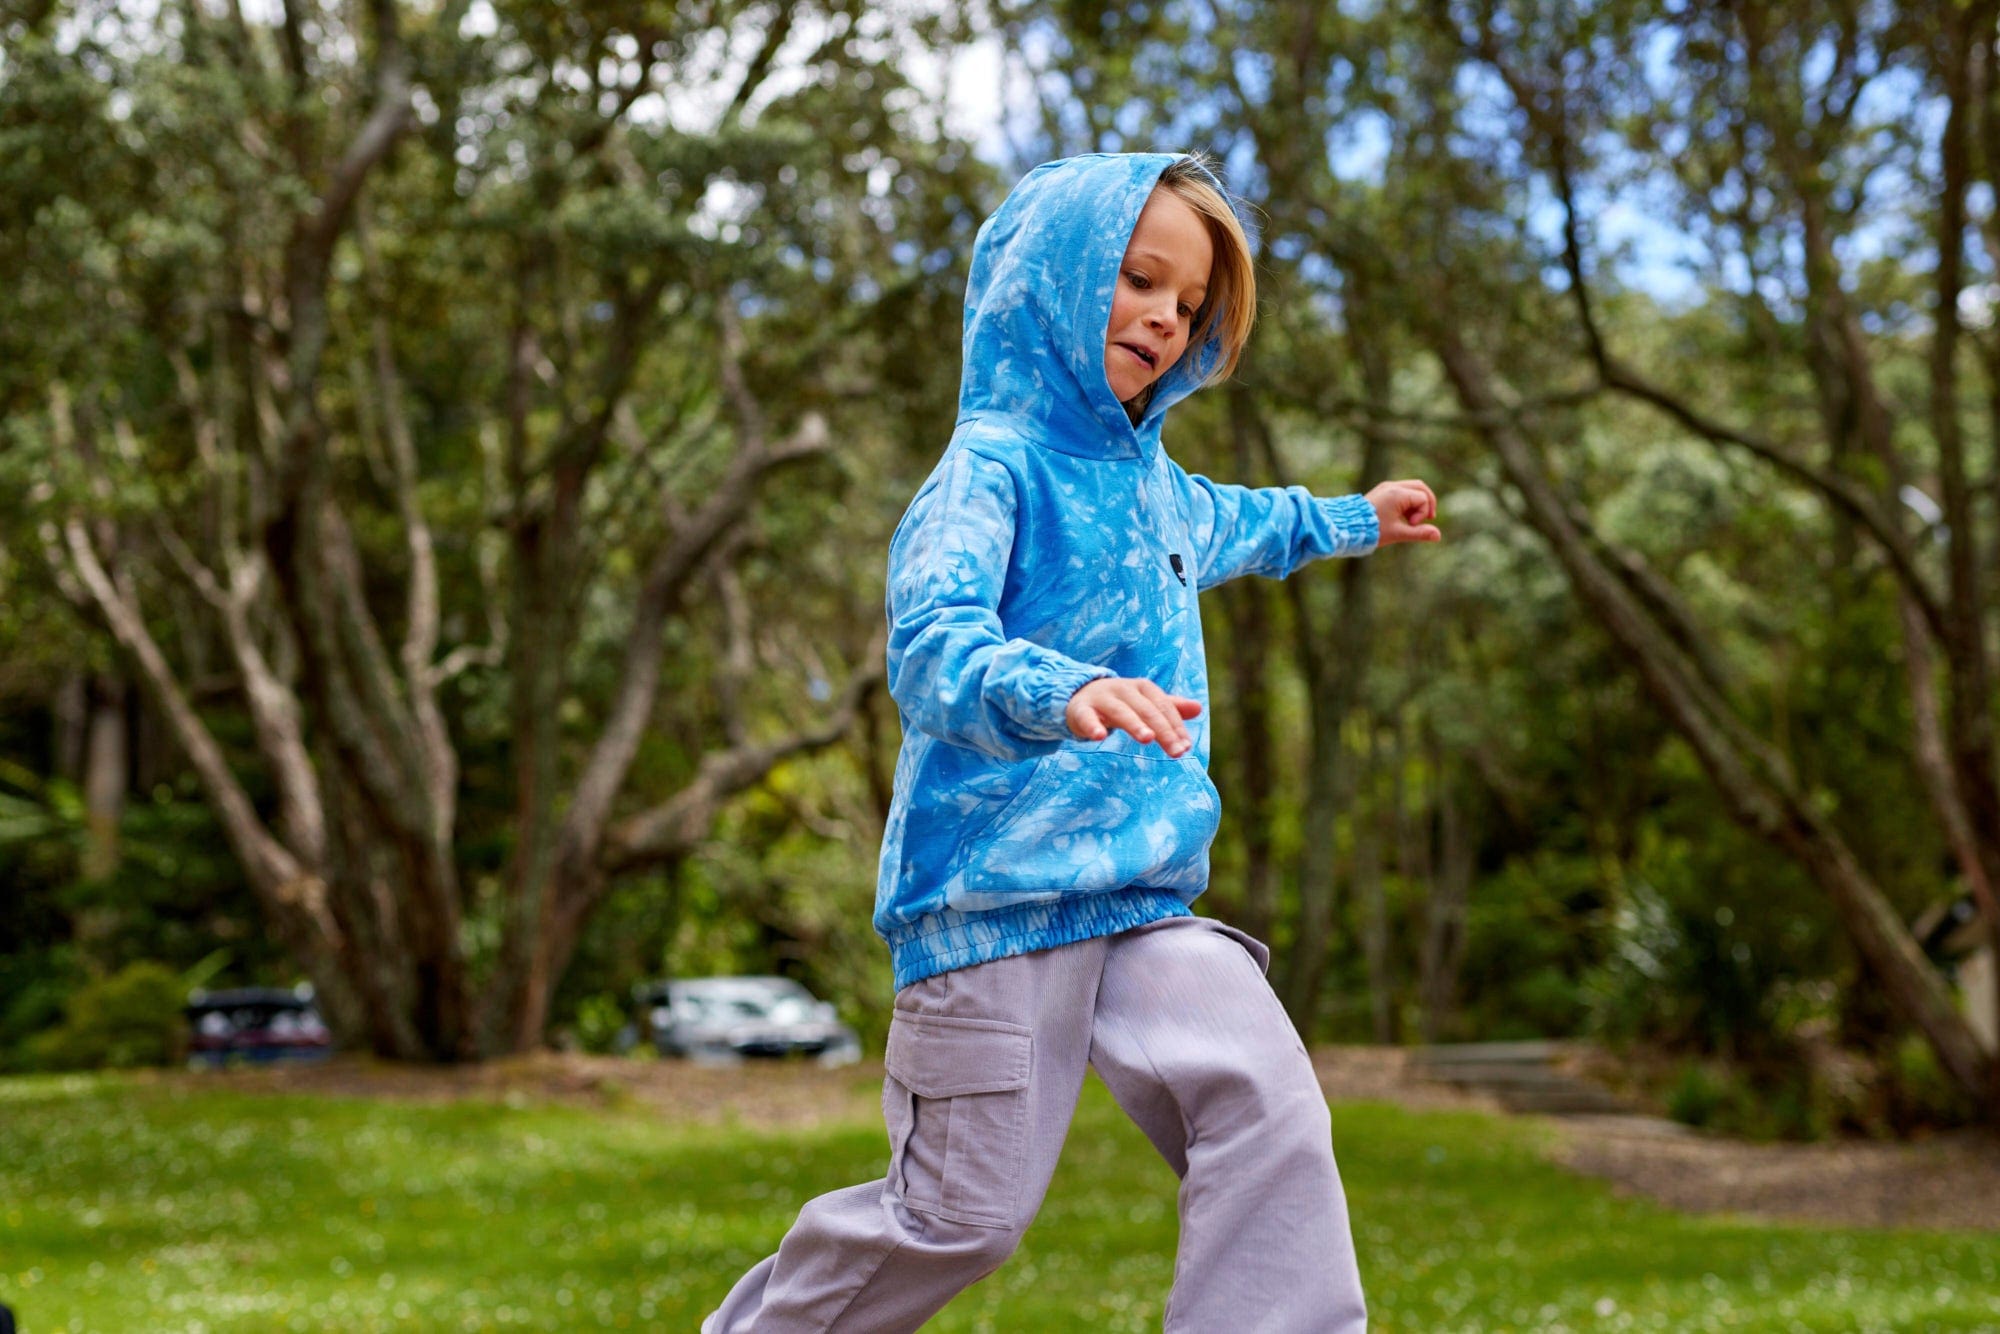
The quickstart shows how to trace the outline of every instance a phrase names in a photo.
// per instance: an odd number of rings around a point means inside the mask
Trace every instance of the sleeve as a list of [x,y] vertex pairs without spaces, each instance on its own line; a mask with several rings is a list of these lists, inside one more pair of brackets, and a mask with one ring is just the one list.
[[1051,751],[1068,733],[1064,710],[1071,695],[1085,683],[1114,673],[1005,633],[997,612],[1015,536],[1016,494],[1012,475],[999,465],[961,448],[953,452],[913,502],[891,543],[887,584],[887,687],[907,718],[928,735],[1012,761]]
[[1362,494],[1319,498],[1303,487],[1252,488],[1212,482],[1204,476],[1181,474],[1189,491],[1190,526],[1197,557],[1198,588],[1206,589],[1250,573],[1281,579],[1313,559],[1368,555],[1379,542],[1379,520],[1373,507]]

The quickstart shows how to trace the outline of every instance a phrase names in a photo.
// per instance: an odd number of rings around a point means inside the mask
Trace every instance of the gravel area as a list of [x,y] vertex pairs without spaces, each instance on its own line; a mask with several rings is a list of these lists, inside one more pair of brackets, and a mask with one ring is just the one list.
[[1696,1134],[1669,1123],[1651,1123],[1639,1118],[1589,1118],[1557,1122],[1552,1159],[1574,1170],[1610,1180],[1620,1193],[1644,1195],[1677,1210],[1853,1227],[1901,1227],[2000,1230],[2000,1139],[1978,1132],[1955,1133],[1909,1143],[1843,1141],[1809,1144],[1756,1144]]

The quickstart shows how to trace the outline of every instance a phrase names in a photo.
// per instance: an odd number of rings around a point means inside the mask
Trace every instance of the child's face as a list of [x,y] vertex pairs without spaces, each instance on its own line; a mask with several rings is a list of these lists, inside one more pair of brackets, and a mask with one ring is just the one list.
[[1213,246],[1206,224],[1190,205],[1169,191],[1155,189],[1142,211],[1123,258],[1107,332],[1105,362],[1108,381],[1120,402],[1128,401],[1165,373],[1186,350],[1194,315],[1204,301],[1213,259]]

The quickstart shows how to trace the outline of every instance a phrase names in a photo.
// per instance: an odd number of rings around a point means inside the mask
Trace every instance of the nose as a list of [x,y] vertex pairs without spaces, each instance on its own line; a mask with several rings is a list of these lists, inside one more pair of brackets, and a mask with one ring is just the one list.
[[1177,331],[1178,321],[1175,299],[1171,297],[1165,300],[1155,302],[1147,309],[1145,318],[1147,326],[1170,338]]

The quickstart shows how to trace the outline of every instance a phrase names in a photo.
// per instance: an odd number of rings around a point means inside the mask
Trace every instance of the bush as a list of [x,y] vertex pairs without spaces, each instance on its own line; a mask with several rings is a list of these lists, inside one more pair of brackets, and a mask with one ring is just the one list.
[[1679,1122],[1734,1137],[1762,1141],[1776,1140],[1809,1141],[1825,1138],[1838,1118],[1838,1109],[1810,1071],[1796,1064],[1752,1068],[1711,1061],[1686,1063],[1664,1096],[1669,1116]]
[[62,1023],[66,1002],[84,982],[72,949],[66,946],[0,958],[0,1073],[23,1067],[25,1044]]
[[85,986],[69,998],[63,1024],[24,1043],[22,1062],[27,1068],[52,1071],[176,1064],[185,1057],[185,1035],[182,1009],[185,989],[180,976],[160,964],[142,961]]
[[1943,1069],[1930,1045],[1918,1034],[1907,1034],[1891,1049],[1883,1063],[1880,1080],[1884,1116],[1890,1130],[1899,1136],[1926,1129],[1971,1124],[1977,1111],[1971,1098]]
[[610,993],[598,993],[586,997],[578,1004],[574,1024],[574,1034],[577,1045],[586,1052],[602,1054],[616,1051],[620,1031],[627,1025],[627,1015],[617,996]]
[[1684,1066],[1679,1077],[1667,1094],[1667,1109],[1670,1119],[1693,1127],[1706,1128],[1714,1126],[1730,1099],[1730,1089],[1725,1081],[1699,1064],[1690,1062]]

